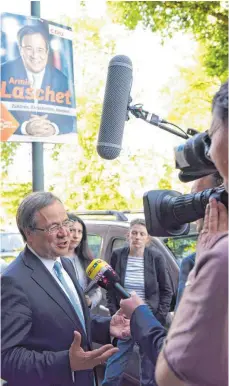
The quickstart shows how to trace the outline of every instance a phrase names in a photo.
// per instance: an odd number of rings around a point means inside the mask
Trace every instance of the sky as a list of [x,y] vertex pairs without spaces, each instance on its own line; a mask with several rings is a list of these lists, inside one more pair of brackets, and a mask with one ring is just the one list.
[[[133,65],[133,84],[131,93],[134,103],[143,103],[146,110],[161,116],[166,119],[167,109],[168,107],[160,96],[160,91],[167,83],[170,78],[177,75],[179,70],[179,66],[183,67],[188,66],[193,62],[192,54],[195,50],[196,44],[189,35],[178,34],[173,39],[161,46],[159,36],[155,35],[148,31],[138,28],[134,31],[124,31],[123,27],[114,26],[108,25],[103,32],[106,36],[110,35],[111,39],[115,38],[116,42],[115,54],[124,54],[131,58]],[[173,147],[181,143],[182,139],[166,132],[156,127],[150,125],[132,116],[129,121],[125,126],[123,145],[124,152],[130,149],[137,152],[139,148],[144,149],[156,149],[157,152],[165,155],[172,160],[173,156]],[[58,22],[65,16],[76,20],[79,15],[79,1],[67,0],[63,1],[49,0],[40,0],[42,18]],[[30,145],[28,145],[18,153],[16,165],[11,170],[14,179],[21,180],[27,175],[27,179],[31,179],[31,167],[24,171],[22,177],[21,170],[17,166],[22,162],[26,165],[30,165],[31,158],[31,152],[28,151]],[[26,0],[15,1],[8,0],[0,4],[0,11],[5,12],[18,13],[30,16],[30,1]],[[105,0],[86,1],[88,16],[95,18],[105,17],[106,13]],[[45,154],[45,162],[49,162],[49,154]],[[77,52],[73,53],[77,58]],[[77,67],[77,59],[74,66]],[[104,82],[106,77],[104,73]]]

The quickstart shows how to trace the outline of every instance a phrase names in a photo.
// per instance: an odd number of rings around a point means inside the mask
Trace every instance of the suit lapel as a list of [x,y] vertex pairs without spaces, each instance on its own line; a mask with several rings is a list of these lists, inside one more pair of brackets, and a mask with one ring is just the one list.
[[79,319],[75,311],[68,298],[64,292],[53,277],[48,270],[40,260],[26,247],[23,258],[25,265],[32,269],[31,276],[32,278],[50,297],[55,302],[62,308],[65,313],[71,320],[76,327],[76,322],[81,334],[86,335],[82,327]]
[[145,294],[147,298],[149,288],[151,287],[152,289],[152,277],[154,281],[155,279],[155,273],[154,260],[151,254],[150,253],[148,248],[145,248],[144,253],[144,271],[145,289]]
[[120,283],[123,287],[124,285],[125,277],[127,265],[127,263],[129,252],[129,248],[127,247],[128,248],[123,248],[121,252],[120,261]]

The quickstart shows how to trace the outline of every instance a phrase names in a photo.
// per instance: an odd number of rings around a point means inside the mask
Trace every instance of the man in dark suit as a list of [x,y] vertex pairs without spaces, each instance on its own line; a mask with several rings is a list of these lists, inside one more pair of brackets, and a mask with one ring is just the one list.
[[[58,69],[49,63],[49,33],[45,24],[38,21],[36,25],[27,25],[21,28],[18,33],[18,45],[20,56],[14,60],[2,64],[1,69],[1,93],[2,101],[10,102],[27,102],[48,105],[56,105],[62,107],[75,108],[75,97],[70,93],[67,77]],[[72,129],[72,117],[67,115],[63,119],[59,115],[57,123],[61,130],[68,126]],[[31,113],[25,110],[22,122],[31,119]],[[21,122],[21,114],[14,110],[13,114],[18,121]],[[51,122],[56,121],[57,117],[50,112],[48,118]],[[43,122],[47,125],[47,117],[43,113],[37,113],[38,117],[45,117]],[[14,133],[19,135],[20,131]]]
[[70,230],[71,224],[63,205],[52,193],[36,192],[26,197],[19,206],[17,214],[17,225],[27,245],[24,250],[6,270],[2,276],[2,348],[1,358],[2,362],[2,378],[6,380],[9,386],[66,386],[74,385],[94,386],[96,381],[93,369],[96,365],[103,363],[118,350],[110,344],[103,346],[97,350],[91,351],[92,340],[102,344],[110,342],[110,335],[121,338],[129,335],[129,322],[120,315],[109,318],[94,316],[90,317],[87,305],[82,291],[75,278],[74,269],[70,260],[61,256],[67,255],[70,239]]

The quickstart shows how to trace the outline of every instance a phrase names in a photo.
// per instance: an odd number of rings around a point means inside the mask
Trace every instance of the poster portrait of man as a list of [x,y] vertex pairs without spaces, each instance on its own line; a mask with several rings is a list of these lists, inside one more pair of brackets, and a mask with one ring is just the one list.
[[[46,141],[62,142],[63,134],[76,133],[76,122],[73,65],[72,42],[69,28],[45,21],[46,20],[25,17],[14,15],[14,17],[17,21],[18,29],[16,37],[17,48],[12,58],[10,58],[1,64],[1,96],[2,108],[8,111],[18,123],[18,127],[13,134],[14,135],[6,140],[12,140],[18,135],[22,136],[21,141],[25,140],[40,141],[42,137]],[[5,37],[5,49],[10,50],[11,41],[7,43],[7,22],[3,23]],[[4,120],[4,126],[7,127],[7,125]],[[68,54],[68,58],[66,61],[66,54]]]

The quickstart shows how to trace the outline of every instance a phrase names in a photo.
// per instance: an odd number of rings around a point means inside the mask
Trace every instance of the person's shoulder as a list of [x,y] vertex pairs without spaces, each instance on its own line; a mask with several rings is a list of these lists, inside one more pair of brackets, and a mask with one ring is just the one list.
[[210,248],[198,256],[196,263],[196,271],[197,273],[204,270],[211,276],[225,277],[227,281],[228,259],[228,233],[223,233],[225,234],[218,235],[214,239]]
[[1,276],[2,286],[6,283],[12,283],[12,290],[15,285],[22,286],[23,286],[25,282],[25,278],[27,278],[31,271],[26,267],[23,260],[24,252],[23,250],[12,262],[8,264]]
[[192,254],[191,254],[183,258],[181,262],[181,268],[183,265],[190,264],[190,263],[193,264],[195,263],[195,256],[196,254],[194,253]]
[[129,249],[129,247],[128,246],[124,246],[124,247],[114,249],[112,253],[116,254],[120,255],[118,254],[124,253],[128,253]]
[[151,257],[155,259],[162,259],[164,258],[160,250],[157,246],[153,245],[151,245],[146,247],[145,248],[145,254],[147,254]]
[[73,264],[73,263],[70,257],[61,257],[61,261],[72,267],[74,267]]

